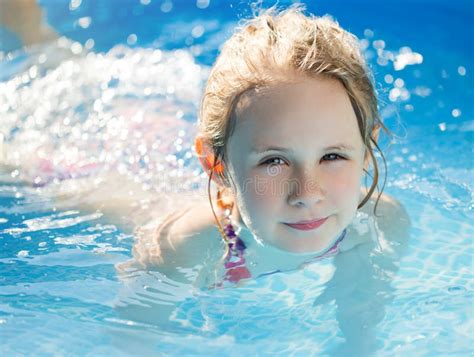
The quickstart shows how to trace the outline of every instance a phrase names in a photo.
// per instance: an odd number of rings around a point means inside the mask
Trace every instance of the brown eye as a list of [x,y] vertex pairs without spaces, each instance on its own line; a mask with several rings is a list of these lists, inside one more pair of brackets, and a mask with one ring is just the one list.
[[286,163],[283,159],[276,157],[272,158],[270,158],[262,162],[261,165],[285,165]]
[[333,161],[340,160],[344,160],[345,158],[338,154],[334,153],[330,153],[323,156],[322,160],[327,161]]

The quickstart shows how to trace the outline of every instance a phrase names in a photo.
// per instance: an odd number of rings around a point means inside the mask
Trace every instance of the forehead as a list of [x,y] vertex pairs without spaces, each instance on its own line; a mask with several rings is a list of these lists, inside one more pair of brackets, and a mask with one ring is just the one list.
[[323,78],[308,78],[296,83],[284,84],[258,91],[253,91],[247,94],[236,109],[236,120],[234,132],[231,138],[235,136],[248,144],[274,142],[285,143],[316,141],[321,144],[330,144],[334,141],[346,141],[354,144],[361,140],[357,120],[347,93],[343,85],[338,80]]

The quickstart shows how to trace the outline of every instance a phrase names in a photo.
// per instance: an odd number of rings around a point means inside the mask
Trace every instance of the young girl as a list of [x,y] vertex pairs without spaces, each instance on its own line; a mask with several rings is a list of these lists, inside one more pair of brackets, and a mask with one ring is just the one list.
[[[234,283],[280,271],[290,270],[349,249],[369,239],[370,233],[356,228],[359,217],[377,212],[376,221],[379,228],[392,229],[388,222],[394,222],[403,210],[395,201],[383,195],[374,195],[379,179],[379,166],[375,154],[376,150],[385,159],[377,143],[380,129],[386,130],[379,117],[376,95],[370,74],[356,38],[328,17],[305,16],[298,6],[279,13],[271,9],[244,23],[224,45],[208,79],[201,105],[198,134],[195,141],[196,154],[209,178],[208,198],[178,208],[156,226],[141,230],[133,249],[134,260],[120,266],[122,270],[130,268],[149,269],[155,268],[174,278],[185,275],[183,267],[207,266],[207,273],[216,272],[213,284]],[[371,180],[370,187],[362,184]]]

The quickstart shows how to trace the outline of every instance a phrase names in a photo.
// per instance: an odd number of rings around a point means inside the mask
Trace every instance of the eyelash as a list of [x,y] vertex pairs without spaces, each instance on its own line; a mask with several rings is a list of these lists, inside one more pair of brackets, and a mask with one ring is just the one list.
[[[347,159],[339,154],[334,153],[330,153],[325,155],[324,155],[322,159],[323,161],[326,157],[326,161],[334,161],[341,160],[345,160]],[[281,158],[277,157],[271,157],[262,162],[261,165],[265,166],[266,165],[272,165],[271,161],[276,160],[280,160],[284,162],[285,164],[285,160]],[[327,158],[329,157],[334,157],[331,159]]]

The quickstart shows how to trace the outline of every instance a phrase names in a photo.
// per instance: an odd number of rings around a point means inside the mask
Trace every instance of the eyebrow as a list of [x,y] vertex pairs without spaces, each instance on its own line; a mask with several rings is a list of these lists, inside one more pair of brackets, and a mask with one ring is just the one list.
[[[270,146],[268,147],[259,147],[251,148],[251,154],[260,154],[271,151],[280,151],[286,153],[290,153],[294,150],[292,150],[288,148],[277,146]],[[338,150],[341,151],[355,151],[355,148],[353,146],[344,144],[335,144],[337,145],[332,145],[324,148],[324,151]]]

